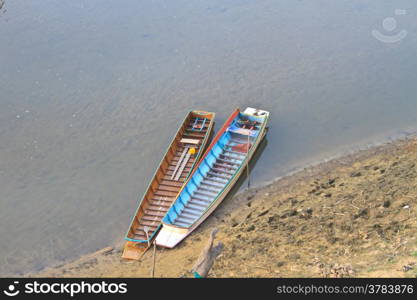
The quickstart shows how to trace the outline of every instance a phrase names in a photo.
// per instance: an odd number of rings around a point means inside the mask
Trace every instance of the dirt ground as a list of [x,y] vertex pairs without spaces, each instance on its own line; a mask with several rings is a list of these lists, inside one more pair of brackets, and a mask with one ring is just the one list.
[[[206,243],[211,230],[215,227],[219,229],[216,241],[224,242],[225,248],[210,271],[210,277],[417,277],[417,140],[409,139],[370,149],[306,169],[261,188],[252,189],[225,201],[201,227],[175,249],[157,249],[155,276],[160,277],[191,277],[190,270]],[[70,263],[47,269],[29,276],[40,277],[150,277],[152,256],[151,250],[139,261],[126,261],[121,259],[121,247],[107,248]]]

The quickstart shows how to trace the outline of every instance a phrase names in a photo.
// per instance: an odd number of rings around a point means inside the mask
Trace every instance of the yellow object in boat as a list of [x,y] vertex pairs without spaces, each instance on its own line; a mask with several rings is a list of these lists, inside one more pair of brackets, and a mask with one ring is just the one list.
[[194,148],[190,148],[188,152],[190,155],[194,155],[196,153],[196,149]]

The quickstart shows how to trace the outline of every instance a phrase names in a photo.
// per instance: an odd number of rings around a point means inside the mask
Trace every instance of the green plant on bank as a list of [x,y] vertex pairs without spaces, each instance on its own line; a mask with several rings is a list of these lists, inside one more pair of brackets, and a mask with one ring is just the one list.
[[396,260],[395,256],[390,256],[392,257],[389,257],[387,261],[389,264],[393,264],[397,263],[397,258]]

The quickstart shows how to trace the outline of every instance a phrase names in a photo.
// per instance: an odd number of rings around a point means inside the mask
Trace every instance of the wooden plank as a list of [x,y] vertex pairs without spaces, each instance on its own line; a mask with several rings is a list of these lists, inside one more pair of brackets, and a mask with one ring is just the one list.
[[153,221],[159,222],[161,219],[161,217],[153,215],[149,215],[145,214],[141,219],[142,220],[154,222]]
[[[206,124],[205,125],[201,131],[200,130],[197,132],[206,132],[209,126],[210,125]],[[187,126],[186,130],[190,132],[194,132],[194,130],[192,130],[193,126],[191,125],[192,126]]]
[[154,221],[145,220],[141,220],[141,225],[145,225],[150,227],[151,226],[155,227],[155,226],[157,227],[160,222],[156,220]]
[[204,199],[200,197],[193,196],[191,202],[193,202],[198,201],[195,203],[199,203],[203,205],[204,205],[204,202],[206,205],[212,202],[211,200],[205,199]]
[[[187,174],[191,169],[192,168],[186,167],[181,175],[181,177],[185,177]],[[169,178],[170,180],[174,180],[175,182],[175,179],[170,179],[172,174],[173,174],[173,171],[169,170],[166,172],[166,176],[167,175],[171,176]]]
[[174,224],[180,226],[188,227],[190,224],[190,222],[179,221],[175,221]]
[[[193,194],[198,195],[196,194],[202,195],[206,197],[211,198],[215,197],[218,193],[218,192],[211,191],[206,189],[204,191],[201,187]],[[211,194],[208,194],[209,193]]]
[[160,217],[160,219],[165,216],[166,212],[164,211],[147,210],[146,210],[146,214],[150,216],[156,216]]
[[161,200],[153,199],[152,199],[150,203],[151,203],[151,205],[157,206],[161,206],[169,208],[171,206],[172,202],[172,201]]
[[205,210],[206,206],[207,205],[201,205],[197,203],[190,203],[192,202],[186,204],[185,209],[192,209],[196,211],[201,212]]
[[[205,126],[201,126],[204,124],[199,123],[198,125],[200,126],[196,129],[202,128],[200,127],[207,128],[210,124],[212,122],[207,122],[203,125]],[[193,121],[187,125],[187,130],[188,128],[192,129],[194,125],[194,121]]]
[[230,172],[229,170],[217,168],[213,167],[212,169],[211,167],[211,170],[217,172],[221,174],[225,174],[232,175],[234,174],[234,172]]
[[[175,165],[170,165],[167,170],[174,171],[175,167]],[[187,168],[191,168],[193,163],[192,162],[188,162],[186,165]]]
[[245,157],[246,155],[246,153],[233,151],[231,150],[224,150],[225,152],[230,153],[237,155],[239,155]]
[[181,188],[183,184],[183,183],[175,181],[167,180],[162,180],[160,184],[163,185],[165,185],[177,187]]
[[[191,157],[188,163],[187,164],[187,165],[192,166],[192,163],[193,165],[195,159],[193,158],[195,157]],[[176,164],[179,160],[180,159],[176,157],[174,158],[173,159],[173,163],[175,162]]]
[[235,171],[239,168],[232,165],[226,164],[225,164],[215,161],[217,162],[213,165],[217,168],[223,168],[233,171]]
[[197,154],[198,150],[199,152],[200,146],[190,145],[186,145],[186,147],[184,148],[183,146],[185,145],[183,144],[182,143],[180,147],[179,145],[177,150],[180,152],[180,151],[182,152],[185,148],[186,148],[190,149],[188,148],[193,147],[195,150]]
[[[211,171],[209,172],[208,173],[208,174],[213,176],[214,178],[218,177],[223,179],[228,180],[230,179],[230,176],[222,175],[224,174],[216,173]],[[213,177],[207,177],[210,179]]]
[[139,231],[140,230],[136,230],[134,233],[134,238],[137,239],[143,240],[147,240],[147,237],[145,232],[141,230]]
[[204,133],[200,133],[199,131],[192,131],[190,132],[186,131],[183,135],[185,137],[187,137],[195,139],[200,139],[200,141],[204,139],[205,135]]
[[183,138],[179,141],[184,144],[188,144],[199,145],[201,141],[202,140],[197,139]]
[[[155,231],[157,229],[158,225],[154,225],[150,226],[148,225],[149,228],[153,231]],[[143,231],[144,233],[144,225],[139,225],[136,230],[139,231]]]
[[[171,176],[171,180],[175,178],[175,175],[179,168],[180,168],[180,164],[181,164],[186,154],[187,154],[188,148],[184,148],[184,149],[178,162],[176,165],[175,169],[173,171]],[[179,179],[174,179],[177,180]]]
[[203,180],[207,181],[206,180],[210,182],[215,182],[219,184],[218,186],[224,187],[224,186],[227,182],[226,180],[222,178],[211,177],[207,177]]
[[242,162],[244,158],[233,156],[227,153],[221,153],[220,156],[226,157],[226,158],[235,160],[239,162]]
[[158,188],[160,190],[174,192],[178,193],[178,192],[180,189],[180,187],[167,185],[161,183]]
[[242,165],[236,162],[231,161],[219,158],[218,157],[217,161],[220,161],[226,164],[237,165],[235,166],[239,166]]
[[[149,203],[151,204],[149,205],[161,205],[165,203],[165,205],[170,205],[175,198],[174,197],[168,198],[170,197],[153,197]],[[157,202],[159,204],[154,204]]]
[[175,197],[177,196],[177,192],[173,192],[165,191],[157,190],[154,194],[154,196],[169,197]]
[[206,187],[211,189],[214,190],[218,191],[222,190],[222,189],[224,185],[217,184],[213,184],[213,182],[211,181],[209,182],[208,180],[204,180],[201,184],[200,186],[203,188],[207,188]]
[[177,220],[186,219],[191,220],[189,221],[194,221],[196,218],[196,216],[184,214],[185,213],[181,213],[178,217]]
[[147,210],[159,211],[166,212],[168,211],[168,208],[167,207],[152,205],[151,205],[147,207]]
[[[181,166],[178,171],[176,176],[175,176],[174,180],[179,180],[184,170],[185,172],[186,166],[186,165],[191,156],[191,154],[187,153],[187,154],[184,159],[184,161],[183,161]],[[189,169],[188,172],[190,171]]]
[[202,210],[198,210],[198,211],[194,209],[190,208],[183,208],[185,209],[181,212],[183,213],[195,216],[199,216],[197,217],[201,216],[201,214]]
[[[161,179],[166,180],[172,180],[169,178],[171,178],[170,174],[166,174],[168,175],[163,175],[165,176]],[[182,174],[180,179],[182,180],[186,180],[185,179],[188,174]]]
[[219,188],[216,190],[211,189],[210,187],[213,187],[211,186],[209,187],[204,184],[204,183],[201,183],[200,187],[199,185],[199,189],[212,193],[216,195],[221,191],[221,188]]

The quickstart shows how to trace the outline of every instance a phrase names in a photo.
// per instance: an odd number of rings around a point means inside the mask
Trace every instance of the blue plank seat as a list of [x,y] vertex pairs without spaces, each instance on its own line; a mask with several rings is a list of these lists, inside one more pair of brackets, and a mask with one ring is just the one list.
[[202,131],[204,128],[206,121],[207,123],[207,118],[199,118],[197,117],[194,122],[191,130],[194,131]]

